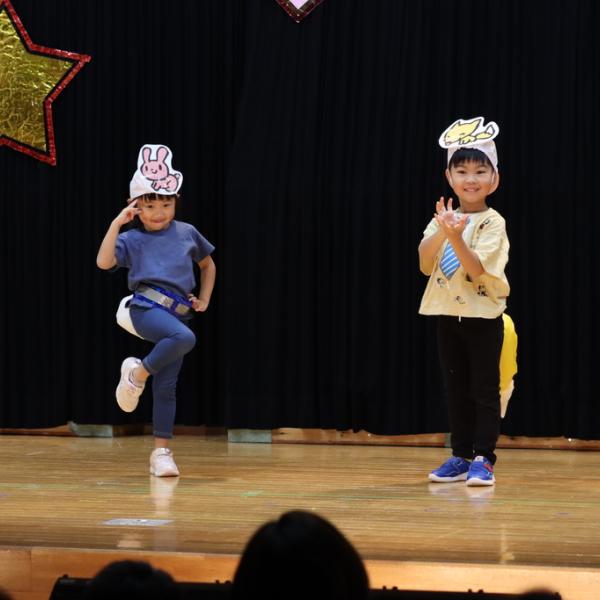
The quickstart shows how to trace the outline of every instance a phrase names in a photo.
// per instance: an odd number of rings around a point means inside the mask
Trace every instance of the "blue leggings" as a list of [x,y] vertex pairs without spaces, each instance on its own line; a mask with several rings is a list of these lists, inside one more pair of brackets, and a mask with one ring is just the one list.
[[151,351],[142,361],[143,366],[153,377],[152,385],[153,399],[153,432],[155,437],[168,439],[173,437],[173,431],[176,407],[176,388],[178,376],[183,362],[183,357],[193,349],[196,341],[195,335],[184,322],[162,308],[146,308],[131,306],[130,311],[131,319],[136,330],[143,338],[156,344]]

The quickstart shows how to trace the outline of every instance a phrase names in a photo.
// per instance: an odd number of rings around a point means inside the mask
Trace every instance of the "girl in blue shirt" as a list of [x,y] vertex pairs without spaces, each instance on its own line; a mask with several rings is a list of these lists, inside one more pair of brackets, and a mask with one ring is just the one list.
[[[111,223],[100,246],[97,258],[97,267],[107,270],[122,267],[128,269],[128,287],[133,293],[129,308],[132,324],[139,336],[154,343],[154,347],[144,358],[128,357],[122,363],[120,380],[116,390],[117,402],[124,411],[131,412],[136,408],[148,377],[153,375],[153,424],[155,448],[150,457],[150,473],[156,476],[178,476],[179,472],[168,444],[173,435],[176,403],[176,386],[184,355],[191,351],[195,344],[195,335],[186,324],[196,312],[204,312],[208,308],[215,281],[216,267],[210,255],[215,248],[192,225],[175,220],[175,206],[183,176],[171,168],[171,151],[163,145],[144,145],[140,151],[137,170],[130,182],[130,202]],[[195,286],[194,263],[200,268],[200,290],[194,295]],[[120,233],[121,226],[139,220],[139,227]]]

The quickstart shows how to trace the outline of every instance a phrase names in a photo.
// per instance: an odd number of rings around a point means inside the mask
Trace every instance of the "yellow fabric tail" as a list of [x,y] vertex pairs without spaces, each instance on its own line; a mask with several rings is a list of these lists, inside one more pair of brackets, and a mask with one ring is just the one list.
[[503,313],[504,333],[504,337],[499,366],[500,374],[501,417],[504,418],[510,398],[514,389],[514,377],[517,372],[517,352],[518,338],[513,320],[508,314]]

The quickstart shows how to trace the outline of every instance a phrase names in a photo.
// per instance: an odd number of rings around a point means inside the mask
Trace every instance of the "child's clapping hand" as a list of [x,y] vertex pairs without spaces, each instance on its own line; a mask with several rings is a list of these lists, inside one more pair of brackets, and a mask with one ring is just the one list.
[[469,216],[455,212],[452,207],[453,199],[449,197],[447,205],[443,196],[436,203],[436,213],[434,214],[434,218],[442,231],[446,234],[446,237],[461,236],[469,220]]

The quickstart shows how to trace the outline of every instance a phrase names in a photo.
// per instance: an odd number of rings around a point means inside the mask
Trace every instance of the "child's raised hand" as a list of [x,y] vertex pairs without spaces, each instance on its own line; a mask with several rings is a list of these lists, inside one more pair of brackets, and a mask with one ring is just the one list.
[[135,199],[119,213],[115,219],[115,222],[120,226],[121,226],[130,222],[134,219],[136,215],[140,214],[141,209],[137,207],[137,199]]
[[[447,211],[446,207],[445,198],[442,196],[436,203],[436,215],[440,215]],[[450,209],[452,208],[452,204],[453,200],[452,198],[449,198],[448,205]]]
[[441,197],[436,204],[436,213],[434,217],[440,228],[446,235],[451,237],[462,234],[467,224],[469,219],[468,215],[461,215],[455,212],[452,207],[453,199],[449,197],[447,205],[446,205],[444,197]]
[[446,205],[444,197],[440,197],[440,198],[436,204],[436,213],[434,216],[439,223],[440,219],[449,225],[454,224],[458,217],[456,213],[453,209],[453,199],[451,196],[448,200],[447,205]]

